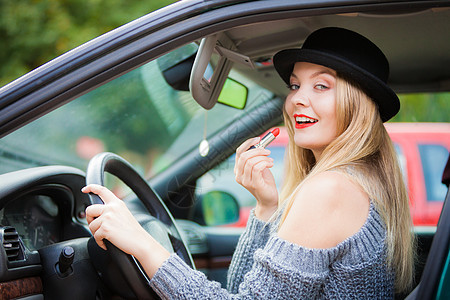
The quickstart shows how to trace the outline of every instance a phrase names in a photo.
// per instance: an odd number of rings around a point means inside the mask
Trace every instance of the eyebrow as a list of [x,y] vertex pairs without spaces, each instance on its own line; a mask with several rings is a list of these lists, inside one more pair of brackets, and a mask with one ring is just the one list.
[[336,77],[336,73],[333,71],[326,69],[313,73],[310,77],[311,78],[313,78],[318,76],[322,74],[326,74],[330,75],[334,77]]
[[[318,71],[314,73],[309,77],[312,78],[313,78],[318,76],[322,74],[327,74],[332,76],[334,77],[338,76],[331,70],[327,69],[323,69],[323,70]],[[297,79],[299,78],[293,73],[291,73],[291,77],[295,77]]]

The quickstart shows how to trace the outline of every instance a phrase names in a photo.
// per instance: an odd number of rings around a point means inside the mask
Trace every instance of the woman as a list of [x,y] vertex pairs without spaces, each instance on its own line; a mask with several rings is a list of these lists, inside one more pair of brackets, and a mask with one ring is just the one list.
[[[246,230],[240,239],[229,271],[228,292],[215,283],[207,281],[204,275],[191,269],[176,255],[171,255],[143,230],[124,207],[123,203],[107,190],[98,186],[89,186],[82,191],[97,193],[105,202],[107,207],[91,206],[87,209],[88,222],[97,242],[104,247],[102,240],[107,239],[124,251],[135,256],[152,279],[151,285],[162,298],[251,298],[274,299],[347,298],[393,298],[395,291],[401,292],[410,288],[413,270],[413,238],[410,230],[411,222],[406,191],[391,142],[382,124],[399,111],[399,99],[386,84],[389,68],[385,56],[372,42],[357,33],[339,28],[323,28],[311,34],[300,49],[283,50],[274,56],[274,65],[290,90],[284,106],[284,115],[290,138],[287,156],[285,184],[279,197],[270,169],[274,163],[265,149],[248,149],[258,142],[258,138],[247,140],[236,150],[235,179],[250,191],[258,201],[249,219]],[[116,234],[120,231],[134,233],[132,238],[127,234]],[[127,222],[108,221],[118,218]],[[125,229],[126,223],[133,223]]]

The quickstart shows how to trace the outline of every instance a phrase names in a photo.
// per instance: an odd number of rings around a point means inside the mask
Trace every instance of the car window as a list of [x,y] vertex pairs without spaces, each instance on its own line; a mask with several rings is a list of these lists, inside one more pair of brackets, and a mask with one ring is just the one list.
[[[256,204],[256,199],[243,187],[235,181],[234,169],[235,161],[235,156],[234,153],[231,157],[206,173],[197,181],[197,197],[207,193],[219,191],[227,193],[237,200],[240,208],[245,208],[254,207]],[[274,165],[271,169],[275,179],[278,188],[282,187],[284,164],[284,160],[285,148],[282,146],[270,146],[266,147],[271,151],[270,157],[274,158]]]
[[[182,52],[175,50],[128,73],[80,97],[8,135],[0,140],[0,174],[29,167],[60,164],[72,166],[85,170],[89,160],[97,153],[107,151],[116,153],[128,160],[146,178],[152,177],[188,152],[197,147],[204,136],[211,136],[257,106],[273,98],[273,93],[260,87],[233,70],[228,76],[246,85],[249,90],[248,97],[248,104],[242,111],[220,104],[207,112],[195,102],[188,91],[174,89],[166,81],[161,70],[167,67],[170,63],[185,58],[179,56]],[[196,43],[183,46],[188,48],[197,47]]]
[[441,183],[441,178],[444,170],[445,164],[447,161],[449,156],[449,152],[444,146],[435,144],[419,144],[418,147],[422,164],[423,172],[425,183],[426,189],[427,201],[433,202],[438,201],[442,202],[445,198],[447,191],[447,187]]

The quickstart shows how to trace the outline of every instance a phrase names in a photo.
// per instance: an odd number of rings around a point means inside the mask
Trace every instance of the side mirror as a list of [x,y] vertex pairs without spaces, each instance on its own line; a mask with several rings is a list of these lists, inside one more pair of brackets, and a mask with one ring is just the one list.
[[237,201],[231,194],[221,191],[212,191],[203,195],[200,200],[197,204],[194,210],[194,221],[202,225],[210,226],[214,226],[230,224],[238,221],[239,217],[239,205]]

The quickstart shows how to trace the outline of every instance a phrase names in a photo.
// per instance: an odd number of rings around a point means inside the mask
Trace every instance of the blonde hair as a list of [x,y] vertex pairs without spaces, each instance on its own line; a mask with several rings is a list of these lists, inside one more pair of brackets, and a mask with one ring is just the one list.
[[[294,129],[289,117],[284,110],[285,123],[290,137],[286,156],[285,177],[284,182],[280,195],[280,209],[284,209],[280,224],[284,221],[293,203],[295,194],[301,187],[303,182],[313,175],[330,170],[339,170],[347,175],[361,186],[368,195],[381,215],[386,225],[387,235],[387,248],[388,266],[396,272],[396,290],[399,292],[408,290],[412,284],[414,268],[414,236],[411,230],[412,226],[407,192],[392,142],[379,115],[376,104],[359,88],[347,80],[337,77],[336,108],[338,137],[328,145],[322,154],[320,160],[316,161],[311,150],[306,149],[296,146],[293,137]],[[349,166],[352,170],[351,175],[346,172]]]

